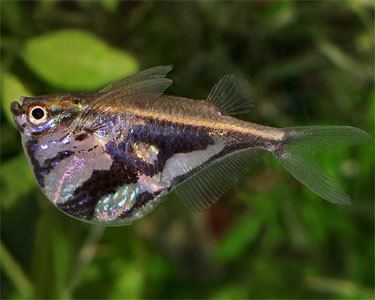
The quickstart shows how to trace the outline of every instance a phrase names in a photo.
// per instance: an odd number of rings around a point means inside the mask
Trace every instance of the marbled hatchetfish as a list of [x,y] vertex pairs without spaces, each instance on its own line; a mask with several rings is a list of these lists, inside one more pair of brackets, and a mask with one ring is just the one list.
[[20,102],[12,101],[11,108],[15,121],[21,133],[23,146],[40,188],[53,205],[74,218],[90,222],[111,225],[124,225],[142,217],[151,211],[173,191],[184,204],[194,210],[201,210],[210,206],[243,176],[247,173],[263,154],[269,152],[298,180],[321,197],[332,203],[350,203],[350,197],[315,163],[314,156],[317,151],[334,147],[363,142],[369,138],[363,130],[347,126],[317,126],[282,128],[274,128],[255,124],[235,118],[234,115],[249,112],[251,95],[246,82],[231,75],[225,76],[213,87],[206,100],[195,100],[163,94],[173,81],[165,77],[172,68],[168,65],[149,69],[119,81],[95,93],[66,94],[31,97],[21,97]]

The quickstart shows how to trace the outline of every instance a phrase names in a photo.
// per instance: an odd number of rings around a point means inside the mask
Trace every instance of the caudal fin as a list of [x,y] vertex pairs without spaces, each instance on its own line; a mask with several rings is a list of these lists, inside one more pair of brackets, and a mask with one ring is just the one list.
[[316,152],[331,148],[335,148],[348,145],[366,142],[370,139],[368,134],[360,129],[348,126],[311,126],[305,127],[285,128],[285,134],[283,146],[275,155],[278,159],[283,167],[292,174],[295,178],[321,197],[330,202],[340,204],[348,204],[351,202],[350,198],[334,180],[323,170],[318,166],[314,158]]

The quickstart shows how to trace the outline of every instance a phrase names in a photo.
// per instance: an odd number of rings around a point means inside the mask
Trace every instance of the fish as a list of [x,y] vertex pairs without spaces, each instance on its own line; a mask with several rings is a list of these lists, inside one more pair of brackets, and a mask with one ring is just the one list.
[[24,150],[37,182],[44,194],[55,207],[72,217],[86,222],[113,226],[130,224],[151,212],[174,193],[191,211],[201,211],[208,208],[253,168],[265,154],[269,153],[295,178],[316,194],[329,202],[339,204],[350,204],[350,196],[315,162],[315,154],[324,150],[369,141],[369,135],[363,130],[348,126],[308,126],[277,128],[259,125],[243,120],[238,116],[248,113],[252,107],[252,95],[247,82],[232,75],[226,75],[214,86],[205,100],[197,100],[165,94],[166,89],[172,84],[172,80],[167,78],[167,74],[172,70],[172,66],[159,66],[137,73],[93,93],[73,93],[20,98],[19,102],[13,101],[9,107],[20,133]]

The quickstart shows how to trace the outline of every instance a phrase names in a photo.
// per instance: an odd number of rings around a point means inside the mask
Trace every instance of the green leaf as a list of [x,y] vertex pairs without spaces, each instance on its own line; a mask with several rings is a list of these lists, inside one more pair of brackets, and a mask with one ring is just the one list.
[[20,294],[25,298],[29,298],[32,294],[33,287],[29,279],[24,272],[19,264],[11,254],[2,242],[0,242],[0,250],[2,259],[0,260],[0,264],[3,270],[7,275],[12,282],[16,287]]
[[45,210],[39,219],[36,229],[36,234],[34,240],[33,265],[33,278],[35,290],[35,296],[38,298],[51,298],[70,299],[70,291],[67,283],[72,265],[73,258],[76,253],[74,245],[77,240],[75,236],[80,232],[80,228],[76,226],[73,231],[69,221],[66,221],[66,216],[61,215],[59,211],[54,209],[50,210]]
[[[2,194],[1,208],[6,209],[10,208],[16,201],[22,198],[22,196],[26,195],[29,190],[35,186],[35,180],[33,176],[32,172],[24,155],[22,154],[15,158],[8,161],[3,164],[0,170],[0,176],[2,184],[1,194]],[[22,174],[22,177],[19,175]]]
[[112,13],[116,11],[117,10],[120,3],[120,1],[118,0],[100,0],[100,2],[103,8],[108,12]]
[[129,299],[140,299],[142,295],[142,288],[144,285],[144,273],[137,263],[131,263],[127,264],[122,264],[122,271],[117,277],[112,289],[110,298],[115,299],[124,298],[125,296]]
[[78,3],[80,7],[86,10],[90,11],[94,11],[95,9],[99,9],[108,13],[115,13],[118,9],[120,2],[120,0],[94,0],[89,1],[85,0],[77,0]]
[[28,30],[24,25],[25,25],[25,20],[22,15],[22,3],[17,1],[2,1],[0,2],[1,8],[2,24],[7,24],[6,28],[10,30],[14,33],[17,34],[25,34],[25,31]]
[[32,279],[34,283],[35,291],[35,296],[39,298],[52,298],[56,296],[54,291],[55,287],[54,282],[54,276],[53,261],[54,257],[53,252],[53,246],[51,238],[51,226],[54,226],[51,222],[53,222],[47,213],[44,213],[39,220],[36,230],[36,234],[34,240],[33,265],[33,274]]
[[64,230],[64,226],[59,222],[51,233],[51,239],[53,247],[53,259],[55,274],[55,284],[56,294],[60,296],[65,299],[69,297],[70,293],[66,284],[68,280],[73,258],[72,240],[66,230]]
[[2,86],[2,108],[10,124],[14,124],[13,118],[10,109],[10,102],[17,100],[22,96],[32,96],[31,92],[24,86],[16,76],[10,73],[6,73],[3,75]]
[[62,30],[33,38],[28,41],[23,52],[23,57],[27,65],[41,78],[51,85],[73,91],[83,91],[99,89],[109,83],[127,76],[138,70],[138,63],[132,56],[122,51],[116,49],[108,45],[92,34],[87,32],[76,30]]
[[240,255],[240,254],[255,238],[260,228],[261,222],[261,218],[253,216],[251,217],[246,217],[245,219],[241,220],[230,229],[226,235],[226,238],[219,243],[217,251],[217,255],[219,259],[224,262],[228,261]]
[[214,300],[227,299],[244,299],[248,298],[246,287],[239,284],[234,284],[230,285],[227,285],[216,290],[214,294],[214,295],[210,298]]

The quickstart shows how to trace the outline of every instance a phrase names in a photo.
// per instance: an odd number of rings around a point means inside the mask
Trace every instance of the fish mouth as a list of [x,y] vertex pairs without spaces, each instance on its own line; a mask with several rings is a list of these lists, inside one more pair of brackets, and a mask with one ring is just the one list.
[[16,116],[20,115],[21,111],[21,106],[17,101],[13,101],[10,105],[10,110],[14,116]]
[[13,116],[13,120],[15,124],[20,131],[21,132],[23,132],[23,127],[21,124],[21,120],[23,112],[22,107],[17,101],[13,101],[10,105],[10,110]]

